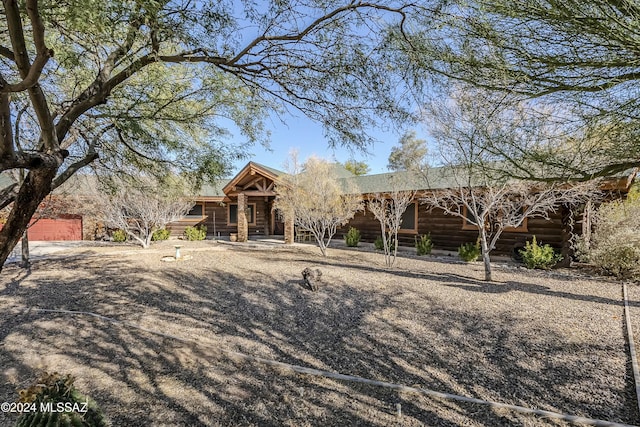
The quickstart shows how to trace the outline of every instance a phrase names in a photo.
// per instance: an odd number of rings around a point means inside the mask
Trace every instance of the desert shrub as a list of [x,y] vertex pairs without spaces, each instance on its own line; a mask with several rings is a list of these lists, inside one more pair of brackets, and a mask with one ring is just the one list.
[[603,273],[615,276],[622,279],[640,279],[640,248],[632,244],[620,242],[618,246],[611,245],[610,241],[606,248],[600,247],[591,252],[590,257],[592,264],[599,268]]
[[[384,245],[383,240],[381,236],[379,236],[375,239],[374,244],[374,248],[377,250],[384,250]],[[389,248],[393,248],[395,239],[391,238],[393,239],[387,240],[387,244]]]
[[431,253],[433,245],[431,238],[430,233],[420,236],[420,240],[416,236],[415,246],[417,251],[417,255],[421,256],[426,255]]
[[154,231],[152,235],[152,241],[161,241],[169,239],[170,235],[170,231],[166,229],[160,229],[155,231]]
[[127,235],[125,231],[118,229],[119,230],[115,230],[112,234],[112,238],[114,242],[121,243],[126,241],[127,239]]
[[460,258],[467,262],[476,261],[481,254],[481,248],[479,242],[472,243],[470,242],[460,246],[458,250],[458,255],[459,253]]
[[522,260],[526,267],[530,269],[549,269],[562,260],[562,256],[555,253],[555,250],[549,244],[539,245],[534,235],[532,242],[526,242],[525,248],[519,251],[522,257]]
[[[19,391],[19,402],[33,405],[35,411],[23,412],[16,422],[15,427],[73,426],[96,427],[104,427],[108,425],[102,412],[94,401],[80,394],[73,384],[75,379],[70,375],[62,376],[57,373],[50,374],[45,373],[29,388]],[[53,408],[53,411],[41,411],[41,406]],[[55,409],[62,407],[64,412]]]
[[640,193],[636,187],[629,194],[625,201],[618,200],[601,205],[594,218],[595,229],[588,250],[588,261],[603,272],[620,278],[640,280]]
[[350,247],[357,247],[360,241],[361,236],[359,230],[353,227],[350,227],[348,231],[345,235],[344,237],[346,245]]
[[374,244],[374,246],[376,250],[382,250],[384,249],[384,245],[383,240],[381,236],[379,236],[375,239]]
[[184,231],[184,235],[187,240],[192,241],[200,241],[205,239],[207,230],[206,226],[200,225],[195,227],[187,226]]

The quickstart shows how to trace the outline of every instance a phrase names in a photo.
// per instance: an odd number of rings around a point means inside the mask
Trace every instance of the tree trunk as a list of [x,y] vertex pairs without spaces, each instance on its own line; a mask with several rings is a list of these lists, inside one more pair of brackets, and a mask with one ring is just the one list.
[[20,266],[23,268],[29,268],[31,265],[30,261],[29,246],[28,232],[29,231],[25,230],[21,242],[21,262]]
[[323,257],[326,257],[327,255],[326,250],[326,246],[324,241],[324,237],[317,239],[319,246],[320,249]]
[[492,282],[492,276],[490,260],[490,252],[488,247],[487,238],[486,234],[481,232],[479,238],[480,236],[482,254],[485,272],[485,281]]
[[14,248],[25,232],[30,221],[40,204],[51,191],[51,184],[57,172],[58,165],[54,167],[44,167],[32,170],[28,173],[18,192],[11,211],[4,226],[0,232],[0,271],[2,271],[2,267]]

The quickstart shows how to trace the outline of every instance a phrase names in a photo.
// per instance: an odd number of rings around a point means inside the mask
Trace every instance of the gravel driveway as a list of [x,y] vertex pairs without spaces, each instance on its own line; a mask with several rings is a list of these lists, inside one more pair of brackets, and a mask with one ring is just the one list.
[[[557,426],[565,423],[509,411],[300,374],[232,357],[220,350],[234,351],[287,363],[505,403],[630,424],[640,423],[627,347],[620,284],[599,279],[593,280],[566,272],[531,272],[510,266],[497,266],[494,283],[482,282],[482,266],[435,258],[400,257],[396,268],[386,268],[381,253],[333,248],[325,259],[311,245],[251,247],[210,242],[186,243],[182,252],[192,258],[181,262],[161,262],[162,256],[174,253],[171,241],[146,251],[130,247],[83,247],[64,252],[67,257],[36,261],[29,272],[7,265],[0,280],[0,402],[15,400],[16,390],[29,384],[41,369],[76,375],[78,388],[98,401],[115,426],[342,426],[346,425],[399,426]],[[94,312],[193,341],[185,343],[90,317],[24,311],[24,306]],[[316,294],[303,287],[300,272],[306,267],[321,268],[324,281]],[[632,285],[630,292],[636,336],[640,335],[640,289]],[[0,425],[11,425],[16,415],[0,413]],[[403,415],[395,414],[400,403]]]

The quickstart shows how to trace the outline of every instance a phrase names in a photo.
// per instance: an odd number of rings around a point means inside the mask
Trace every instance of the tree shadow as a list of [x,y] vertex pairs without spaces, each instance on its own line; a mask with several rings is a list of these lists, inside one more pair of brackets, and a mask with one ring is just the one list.
[[[577,293],[554,290],[547,286],[525,281],[497,281],[489,282],[454,273],[439,273],[408,271],[403,269],[369,265],[361,265],[349,261],[348,268],[358,270],[375,273],[387,274],[401,278],[422,280],[441,283],[449,286],[471,291],[492,294],[497,294],[517,291],[565,298],[571,300],[593,302],[618,306],[623,306],[622,299],[612,299],[599,296]],[[330,267],[344,267],[344,259],[316,259],[306,264],[311,265]],[[528,272],[521,275],[525,278],[535,280],[545,279],[540,272]],[[640,307],[640,301],[630,299],[629,306]],[[297,262],[306,262],[301,257]],[[426,262],[440,262],[437,260],[430,260]],[[578,279],[571,277],[572,282]]]
[[[571,299],[541,285],[513,283],[492,284],[451,274],[426,274],[303,258],[271,260],[275,267],[266,271],[251,265],[251,253],[240,271],[217,262],[203,270],[206,254],[194,254],[193,263],[153,264],[131,259],[100,262],[87,258],[39,262],[31,276],[0,281],[0,302],[15,305],[95,312],[194,341],[190,344],[88,317],[36,312],[5,313],[0,320],[0,365],[13,368],[23,383],[41,366],[76,374],[84,391],[98,401],[115,425],[261,425],[547,425],[547,421],[472,404],[443,401],[372,386],[304,376],[240,359],[219,350],[233,351],[292,364],[497,401],[624,422],[639,419],[629,392],[629,378],[614,380],[613,364],[598,365],[602,358],[623,352],[612,342],[570,342],[553,330],[546,330],[543,337],[530,332],[515,315],[453,306],[424,290],[401,284],[387,289],[367,287],[361,272],[402,279],[414,285],[426,280],[462,295],[472,292],[493,293],[487,288],[499,286],[502,294],[518,291]],[[317,292],[308,291],[298,278],[302,268],[310,263],[336,267],[322,275],[327,284]],[[0,401],[11,401],[16,390],[0,382]],[[395,417],[395,404],[402,404],[403,417]],[[602,304],[606,301],[576,298],[580,301]],[[593,390],[599,390],[600,401],[593,402]]]

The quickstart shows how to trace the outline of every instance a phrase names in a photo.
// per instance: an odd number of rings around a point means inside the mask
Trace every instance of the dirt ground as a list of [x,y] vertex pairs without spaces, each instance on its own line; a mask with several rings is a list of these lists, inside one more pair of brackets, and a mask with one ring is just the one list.
[[[30,271],[7,265],[0,276],[0,402],[16,401],[16,390],[28,386],[42,370],[74,374],[79,389],[96,400],[115,426],[526,426],[567,425],[547,418],[371,386],[301,374],[228,355],[232,351],[291,364],[494,401],[628,424],[640,424],[624,322],[621,284],[598,278],[592,279],[566,271],[532,272],[506,264],[496,265],[495,283],[485,283],[480,263],[465,264],[438,257],[399,257],[396,268],[385,268],[382,255],[371,251],[331,249],[326,259],[311,245],[235,245],[212,242],[185,243],[181,253],[192,258],[181,262],[162,262],[161,257],[173,254],[172,242],[165,242],[148,250],[120,246],[75,248],[51,258],[36,261]],[[190,341],[185,342],[87,316],[33,311],[26,307],[93,312]],[[323,271],[323,281],[317,293],[304,288],[300,272],[307,266]],[[629,286],[635,336],[640,336],[640,287]],[[0,412],[0,426],[12,426],[18,415]]]

